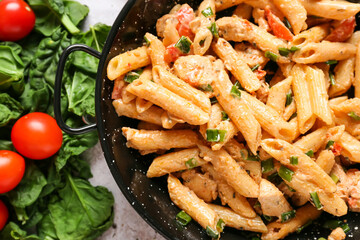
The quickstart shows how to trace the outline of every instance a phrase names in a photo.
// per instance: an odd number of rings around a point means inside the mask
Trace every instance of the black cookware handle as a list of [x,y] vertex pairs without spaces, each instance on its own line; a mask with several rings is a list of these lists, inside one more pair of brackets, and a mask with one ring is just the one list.
[[65,66],[66,61],[68,57],[72,52],[77,51],[83,51],[97,58],[101,58],[101,53],[93,49],[88,46],[81,44],[75,44],[71,45],[64,50],[59,60],[58,68],[56,74],[54,93],[54,112],[57,123],[62,130],[67,133],[75,135],[82,134],[89,132],[96,129],[96,124],[85,125],[85,126],[78,128],[72,128],[67,125],[64,121],[62,117],[61,110],[61,93],[63,73]]

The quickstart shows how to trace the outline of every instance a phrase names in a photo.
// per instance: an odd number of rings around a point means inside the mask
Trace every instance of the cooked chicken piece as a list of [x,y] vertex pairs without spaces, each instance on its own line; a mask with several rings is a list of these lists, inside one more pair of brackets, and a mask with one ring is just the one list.
[[356,212],[360,212],[360,171],[356,169],[351,169],[346,172],[346,178],[341,180],[340,176],[336,176],[340,179],[340,181],[337,185],[337,194],[344,199],[347,203],[349,207],[350,211]]
[[237,53],[241,55],[242,59],[251,67],[253,67],[257,65],[258,64],[264,67],[269,60],[270,59],[266,58],[264,52],[263,52],[249,43],[237,43],[235,46],[235,51],[236,49]]
[[331,233],[328,238],[328,240],[344,240],[346,237],[346,235],[344,231],[341,227],[337,227],[339,228],[334,229]]

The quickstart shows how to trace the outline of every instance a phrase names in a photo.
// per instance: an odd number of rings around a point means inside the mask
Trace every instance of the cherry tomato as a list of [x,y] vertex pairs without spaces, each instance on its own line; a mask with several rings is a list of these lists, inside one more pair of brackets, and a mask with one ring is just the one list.
[[54,118],[47,114],[39,112],[34,112],[26,115],[20,118],[14,125],[11,132],[11,139],[15,148],[19,153],[28,158],[38,160],[47,158],[55,154],[60,148],[62,144],[62,131],[58,126]]
[[29,34],[33,28],[35,24],[35,15],[34,13],[27,3],[22,0],[2,0],[0,3],[0,40],[5,41],[17,41],[23,38]]
[[350,38],[352,35],[354,31],[356,25],[355,16],[354,16],[340,22],[339,26],[334,29],[326,38],[325,40],[335,42],[343,42]]
[[183,55],[179,49],[175,47],[175,44],[172,44],[167,47],[166,48],[166,49],[164,57],[165,62],[169,63],[173,62],[177,59],[182,55]]
[[189,24],[190,26],[190,22],[195,18],[195,15],[192,8],[188,5],[183,5],[178,11],[176,14],[176,16],[179,22],[176,27],[177,30],[180,36],[186,36],[193,40],[194,36],[194,35],[191,30]]
[[[24,174],[25,168],[25,163],[24,158],[20,155],[12,151],[6,150],[0,150],[0,194],[5,193],[13,189],[18,185],[22,178]],[[1,216],[0,218],[0,229],[1,227]],[[0,208],[0,216],[1,214],[1,206]]]
[[275,36],[276,36],[283,39],[288,41],[292,41],[293,39],[293,35],[291,32],[285,25],[270,9],[266,9],[265,11],[265,15],[269,25],[273,32]]
[[7,221],[9,216],[8,210],[5,204],[0,200],[0,232],[3,229],[6,224]]

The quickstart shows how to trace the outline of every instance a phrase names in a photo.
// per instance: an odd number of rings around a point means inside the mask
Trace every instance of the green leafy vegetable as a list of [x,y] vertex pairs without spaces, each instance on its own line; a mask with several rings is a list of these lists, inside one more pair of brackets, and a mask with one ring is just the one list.
[[22,230],[17,224],[13,222],[9,222],[5,227],[0,233],[0,239],[5,240],[11,240],[15,239],[24,240],[39,240],[42,239],[35,235],[28,235],[26,231]]
[[0,127],[7,125],[11,120],[15,120],[20,117],[23,112],[23,109],[20,103],[14,99],[6,93],[0,93]]

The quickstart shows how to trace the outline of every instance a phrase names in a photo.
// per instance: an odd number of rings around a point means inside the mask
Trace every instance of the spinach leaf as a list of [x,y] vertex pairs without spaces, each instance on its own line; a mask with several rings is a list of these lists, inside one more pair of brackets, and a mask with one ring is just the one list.
[[19,208],[23,208],[29,206],[35,202],[38,198],[43,188],[47,183],[45,176],[43,174],[33,162],[29,162],[26,167],[26,170],[23,178],[17,187],[13,190],[7,193],[10,203],[14,206]]
[[28,236],[26,231],[22,230],[18,225],[13,222],[9,222],[5,227],[0,233],[0,239],[5,240],[18,240],[16,239],[23,240],[40,240],[40,238],[34,235],[30,235]]
[[44,197],[48,195],[49,195],[57,189],[60,188],[62,188],[64,185],[63,181],[62,183],[61,173],[60,173],[56,170],[55,163],[54,164],[56,156],[53,161],[51,163],[47,171],[47,183],[45,187],[43,189],[40,195],[40,197]]
[[[0,150],[10,150],[14,151],[15,149],[11,141],[7,140],[0,140]],[[0,130],[1,132],[1,128]]]
[[29,219],[29,217],[28,216],[25,208],[14,207],[15,212],[17,217],[17,220],[23,224],[25,224]]
[[0,93],[0,127],[7,125],[9,121],[14,120],[20,117],[23,111],[23,109],[20,103],[11,97],[6,93]]
[[36,18],[35,29],[41,33],[46,36],[51,36],[58,29],[61,23],[71,34],[76,34],[80,32],[76,25],[83,19],[85,18],[89,11],[87,7],[79,3],[65,3],[61,0],[28,0],[29,4],[36,14]]
[[55,240],[59,239],[56,233],[56,231],[53,223],[51,220],[50,214],[47,211],[44,215],[44,216],[38,225],[38,234],[41,239],[54,240]]
[[106,188],[99,186],[94,188],[88,181],[71,177],[71,175],[67,173],[67,182],[64,188],[59,191],[59,198],[49,204],[50,216],[56,230],[56,233],[59,239],[94,239],[103,233],[113,222],[113,211],[112,206],[114,202],[112,194]]
[[0,92],[11,88],[14,93],[18,95],[21,94],[24,89],[24,64],[18,54],[19,52],[19,46],[14,44],[10,44],[6,45],[0,45]]
[[73,156],[69,159],[68,160],[67,168],[72,174],[72,176],[75,176],[79,178],[86,179],[93,177],[93,176],[91,172],[90,165],[85,159],[81,158],[78,156]]

